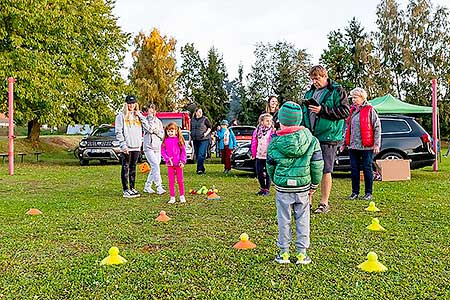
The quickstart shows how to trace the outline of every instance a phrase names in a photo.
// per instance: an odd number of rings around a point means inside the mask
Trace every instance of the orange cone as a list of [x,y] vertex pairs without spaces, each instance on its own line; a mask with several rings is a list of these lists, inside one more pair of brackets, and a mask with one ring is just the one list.
[[208,200],[220,200],[220,196],[218,195],[214,192],[209,195],[207,197]]
[[30,209],[26,212],[26,214],[31,215],[39,215],[43,213],[38,209],[32,208]]
[[161,211],[159,215],[155,220],[161,222],[166,222],[170,220],[171,220],[171,218],[167,216],[165,211]]
[[248,234],[244,233],[243,232],[240,236],[240,241],[236,243],[233,247],[233,248],[238,249],[252,249],[256,247],[256,245],[250,241],[249,242],[249,238]]

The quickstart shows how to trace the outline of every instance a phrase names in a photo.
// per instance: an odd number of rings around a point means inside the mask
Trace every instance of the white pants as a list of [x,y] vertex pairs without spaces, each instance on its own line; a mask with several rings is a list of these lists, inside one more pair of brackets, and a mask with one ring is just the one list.
[[151,168],[151,170],[148,176],[147,180],[145,184],[145,187],[151,187],[153,182],[155,183],[156,187],[162,187],[162,181],[160,173],[161,153],[160,151],[156,150],[145,149],[145,153],[146,159],[149,164]]

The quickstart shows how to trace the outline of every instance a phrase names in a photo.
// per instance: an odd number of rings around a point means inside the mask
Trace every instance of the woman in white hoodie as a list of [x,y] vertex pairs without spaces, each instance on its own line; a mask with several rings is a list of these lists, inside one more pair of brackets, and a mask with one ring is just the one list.
[[141,196],[135,188],[136,164],[141,150],[142,140],[142,129],[148,130],[148,123],[146,119],[139,110],[139,106],[136,102],[136,97],[132,95],[128,95],[126,98],[126,103],[124,104],[122,112],[117,115],[115,121],[115,127],[116,137],[120,144],[121,153],[120,154],[120,160],[122,165],[121,174],[121,178],[123,189],[123,197],[128,198],[132,198]]
[[162,181],[160,173],[161,153],[161,146],[162,140],[164,136],[164,128],[161,120],[156,117],[156,108],[153,103],[148,106],[148,111],[147,119],[149,127],[149,131],[145,131],[143,147],[147,162],[151,165],[151,170],[149,174],[144,188],[144,192],[151,193],[155,193],[152,187],[153,183],[155,184],[157,193],[162,194],[166,192],[162,185]]

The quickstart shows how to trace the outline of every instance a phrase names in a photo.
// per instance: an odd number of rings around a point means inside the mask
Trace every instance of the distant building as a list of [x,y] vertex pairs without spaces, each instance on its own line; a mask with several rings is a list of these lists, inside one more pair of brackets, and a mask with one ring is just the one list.
[[9,119],[4,113],[0,113],[0,136],[8,136],[9,126]]

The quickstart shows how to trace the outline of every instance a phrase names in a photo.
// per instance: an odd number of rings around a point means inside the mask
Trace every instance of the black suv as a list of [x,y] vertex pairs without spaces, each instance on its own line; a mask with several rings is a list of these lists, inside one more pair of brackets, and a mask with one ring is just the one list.
[[[374,158],[374,160],[381,159],[407,159],[411,160],[411,169],[415,169],[433,165],[435,158],[430,137],[426,131],[417,123],[413,117],[394,115],[382,115],[380,118],[382,130],[381,143],[380,151]],[[251,158],[250,143],[239,145],[233,152],[231,158],[231,164],[234,169],[255,172],[255,162]],[[342,152],[338,152],[334,167],[336,171],[350,171],[350,162],[347,149]]]
[[84,138],[80,141],[79,146],[75,151],[75,155],[80,161],[80,165],[87,165],[90,160],[99,160],[103,164],[109,161],[118,161],[119,159],[118,154],[119,156],[120,150],[119,143],[116,138],[115,131],[115,127],[111,125],[102,125],[97,128],[88,136]]

